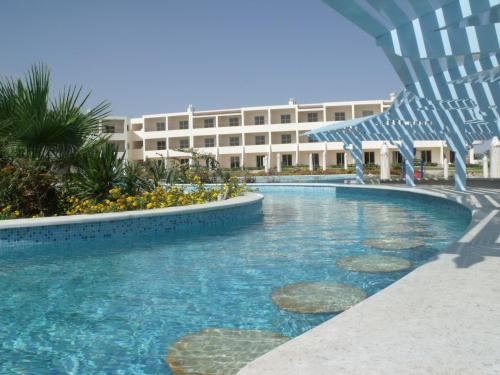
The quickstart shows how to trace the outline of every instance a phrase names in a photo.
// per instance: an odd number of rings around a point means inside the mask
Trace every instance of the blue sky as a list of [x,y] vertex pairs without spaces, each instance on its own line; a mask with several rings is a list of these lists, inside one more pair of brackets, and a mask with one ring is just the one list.
[[2,47],[0,70],[1,76],[20,76],[35,62],[44,62],[51,67],[55,90],[67,85],[76,84],[92,91],[92,104],[102,99],[111,101],[113,113],[130,116],[152,113],[183,111],[188,104],[193,104],[197,110],[285,103],[292,97],[301,103],[324,101],[386,98],[390,92],[400,90],[401,84],[387,59],[371,38],[344,19],[320,0],[43,0],[11,0],[3,3],[0,18],[0,40]]

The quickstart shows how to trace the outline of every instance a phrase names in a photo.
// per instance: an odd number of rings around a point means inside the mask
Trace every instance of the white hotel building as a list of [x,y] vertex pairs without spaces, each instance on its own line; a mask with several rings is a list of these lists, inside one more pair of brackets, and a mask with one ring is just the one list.
[[[214,155],[224,168],[264,168],[264,163],[267,159],[270,168],[277,167],[279,158],[282,167],[301,165],[322,169],[334,166],[346,166],[354,162],[349,154],[345,152],[342,143],[334,142],[314,142],[304,135],[308,131],[332,122],[348,120],[382,112],[390,106],[393,99],[392,94],[390,100],[377,100],[299,104],[292,100],[285,105],[278,105],[204,111],[195,111],[191,105],[185,112],[145,115],[139,118],[109,117],[103,125],[103,131],[110,134],[110,142],[118,145],[119,151],[126,153],[127,160],[140,162],[149,159],[174,158],[187,161],[189,154],[178,150],[192,148],[200,152]],[[442,165],[445,157],[452,163],[453,158],[444,141],[415,141],[416,157],[425,161]],[[363,142],[365,164],[379,164],[382,141]],[[400,156],[395,147],[391,147],[391,163],[401,162]]]

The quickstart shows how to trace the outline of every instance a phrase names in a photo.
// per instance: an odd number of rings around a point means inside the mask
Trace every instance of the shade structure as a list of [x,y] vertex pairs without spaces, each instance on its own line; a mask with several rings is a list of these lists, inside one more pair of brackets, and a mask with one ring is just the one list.
[[324,0],[333,8],[372,36],[384,51],[401,79],[404,87],[388,110],[381,114],[328,125],[312,131],[307,135],[322,141],[343,142],[356,161],[357,182],[362,184],[362,160],[358,157],[363,141],[386,140],[398,147],[405,161],[407,185],[413,186],[414,140],[444,140],[455,153],[455,189],[464,190],[466,185],[466,173],[465,158],[475,140],[488,140],[500,135],[500,117],[498,109],[500,94],[498,82],[500,75],[499,59],[500,55],[500,0],[386,0],[382,1],[364,0]]

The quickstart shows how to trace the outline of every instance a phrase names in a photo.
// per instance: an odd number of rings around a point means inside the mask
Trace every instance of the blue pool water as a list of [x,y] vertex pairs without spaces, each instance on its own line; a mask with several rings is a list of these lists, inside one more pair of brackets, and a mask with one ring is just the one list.
[[[369,274],[345,271],[336,267],[336,260],[346,256],[373,253],[404,257],[412,261],[415,267],[429,261],[460,235],[468,224],[468,217],[449,213],[436,205],[384,197],[336,196],[333,189],[284,189],[264,188],[263,216],[251,223],[239,224],[236,217],[234,225],[191,235],[184,233],[132,240],[116,238],[100,241],[22,248],[0,249],[0,373],[45,374],[71,373],[76,374],[170,374],[163,359],[170,345],[179,337],[209,327],[224,327],[268,330],[292,337],[300,334],[330,318],[331,314],[306,315],[281,311],[270,301],[273,288],[300,281],[332,281],[363,288],[370,296],[405,275],[408,271],[383,274]],[[424,239],[425,247],[405,252],[386,252],[362,247],[364,239],[396,237]]]

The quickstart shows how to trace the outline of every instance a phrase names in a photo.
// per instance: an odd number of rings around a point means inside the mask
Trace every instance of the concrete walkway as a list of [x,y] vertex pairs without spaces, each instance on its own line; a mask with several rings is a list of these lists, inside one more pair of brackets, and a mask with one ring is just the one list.
[[473,188],[466,192],[458,193],[448,186],[434,186],[411,189],[425,194],[438,195],[461,202],[473,210],[473,220],[463,237],[435,260],[418,268],[400,280],[345,312],[264,355],[241,370],[239,375],[315,375],[354,374],[358,375],[427,374],[458,375],[500,374],[500,189]]

